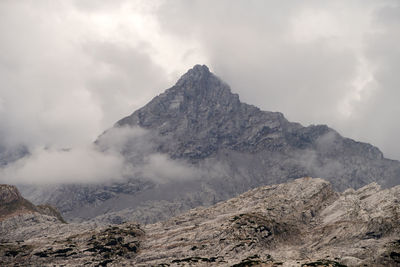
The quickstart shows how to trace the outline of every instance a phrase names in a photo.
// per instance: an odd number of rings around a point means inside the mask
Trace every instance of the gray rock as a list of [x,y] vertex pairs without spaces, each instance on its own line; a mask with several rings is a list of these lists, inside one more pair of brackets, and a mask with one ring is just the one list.
[[306,177],[282,184],[259,187],[236,197],[207,208],[197,208],[179,216],[160,222],[142,227],[134,223],[126,223],[112,226],[100,226],[92,223],[70,224],[38,223],[8,230],[12,238],[6,243],[0,243],[0,257],[4,265],[52,266],[56,265],[75,266],[79,265],[136,266],[344,266],[398,266],[400,251],[399,201],[400,197],[400,186],[382,190],[379,185],[373,183],[357,190],[349,189],[342,193],[335,192],[330,183],[324,180]]
[[[18,235],[15,230],[27,229],[29,235],[35,235],[35,231],[32,231],[31,225],[37,227],[38,224],[48,225],[46,223],[65,223],[60,213],[53,207],[49,205],[44,205],[36,206],[27,200],[23,198],[16,187],[11,185],[1,184],[0,187],[0,241],[4,242],[4,240],[11,239],[15,240]],[[26,233],[21,236],[26,237]]]
[[[341,136],[334,130],[324,125],[313,125],[306,127],[287,121],[281,113],[264,111],[253,106],[240,102],[238,95],[232,94],[229,86],[210,72],[206,66],[197,65],[179,79],[175,86],[169,89],[129,116],[117,122],[116,127],[127,126],[139,126],[163,136],[157,147],[157,151],[168,154],[172,158],[182,158],[193,163],[199,163],[206,159],[215,159],[229,165],[238,166],[246,170],[245,176],[251,181],[255,180],[257,185],[285,181],[303,176],[319,176],[328,179],[337,190],[344,190],[349,187],[358,188],[375,181],[386,187],[400,183],[400,162],[385,159],[379,149],[369,144],[355,141]],[[248,167],[248,161],[243,164],[237,158],[244,157],[255,163]]]
[[[42,189],[22,188],[24,195],[36,203],[49,203],[58,207],[68,219],[76,221],[90,219],[100,215],[99,220],[105,223],[112,220],[112,216],[119,216],[121,221],[137,220],[144,223],[149,223],[164,219],[194,207],[211,205],[259,186],[289,181],[304,176],[323,177],[329,181],[336,190],[342,191],[348,188],[357,189],[370,183],[376,182],[386,188],[400,183],[400,162],[384,158],[382,152],[374,146],[342,137],[339,133],[325,125],[313,125],[305,127],[297,123],[290,122],[279,112],[263,111],[256,107],[241,102],[237,94],[233,94],[227,84],[210,72],[206,66],[196,65],[178,80],[176,84],[127,117],[117,122],[114,127],[102,134],[95,143],[99,149],[104,151],[114,148],[110,144],[114,132],[125,128],[140,129],[146,132],[140,138],[136,136],[125,141],[119,148],[127,163],[141,171],[131,173],[125,181],[105,184],[89,185],[65,185]],[[162,175],[176,166],[157,167],[158,179],[146,177],[146,172],[140,169],[152,155],[161,155],[189,171],[174,174],[187,177],[187,179],[166,178]]]

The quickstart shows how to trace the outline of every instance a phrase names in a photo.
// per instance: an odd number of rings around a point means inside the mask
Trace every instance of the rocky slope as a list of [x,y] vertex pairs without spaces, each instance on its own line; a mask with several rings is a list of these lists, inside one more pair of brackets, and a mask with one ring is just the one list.
[[305,127],[297,123],[289,122],[280,112],[269,112],[241,102],[226,83],[210,72],[206,66],[196,65],[178,80],[174,86],[157,96],[146,105],[129,116],[117,122],[115,126],[101,135],[96,142],[97,148],[103,151],[116,151],[124,155],[127,164],[132,171],[122,181],[97,184],[64,185],[44,188],[21,187],[23,194],[35,203],[49,203],[58,207],[66,218],[73,220],[86,220],[101,215],[97,219],[105,222],[135,220],[146,223],[152,223],[201,205],[211,205],[262,185],[286,182],[302,176],[323,177],[330,181],[335,189],[341,191],[351,187],[357,189],[374,181],[386,188],[400,183],[400,162],[392,160],[385,159],[379,149],[369,144],[359,142],[343,137],[332,129],[324,125],[313,125]]
[[49,205],[40,205],[36,206],[21,196],[20,192],[18,190],[15,186],[3,184],[0,184],[0,223],[4,221],[17,215],[30,214],[32,213],[45,215],[55,217],[61,222],[65,222],[62,217],[60,213],[53,207]]
[[[56,265],[74,266],[78,265],[99,266],[345,266],[400,266],[400,210],[399,206],[400,186],[382,190],[379,185],[373,183],[356,191],[351,189],[341,193],[335,192],[327,181],[321,179],[303,178],[283,184],[260,187],[247,192],[237,197],[207,208],[197,208],[179,216],[165,221],[143,226],[132,223],[109,226],[98,226],[88,223],[55,225],[55,224],[39,222],[34,226],[21,227],[10,231],[5,242],[0,243],[0,258],[4,266],[15,265],[51,266]],[[42,228],[40,232],[30,231],[31,227]]]
[[0,220],[3,220],[18,214],[37,211],[36,210],[35,206],[31,203],[23,198],[22,197],[16,187],[10,185],[0,184]]
[[[65,222],[60,213],[53,207],[49,205],[42,205],[36,206],[21,196],[18,190],[15,186],[2,184],[0,186],[0,241],[3,242],[11,235],[14,240],[15,236],[11,233],[15,230],[26,227],[36,226],[38,222],[61,224]],[[32,230],[31,228],[28,232]],[[35,232],[30,233],[34,234]]]

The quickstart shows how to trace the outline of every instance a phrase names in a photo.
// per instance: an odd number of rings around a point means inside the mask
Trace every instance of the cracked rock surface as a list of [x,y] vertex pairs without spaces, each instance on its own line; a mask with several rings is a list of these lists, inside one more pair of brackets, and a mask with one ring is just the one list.
[[[376,182],[356,190],[348,190],[342,193],[334,191],[330,183],[322,179],[305,177],[287,183],[260,187],[213,206],[193,209],[183,214],[158,223],[141,226],[135,223],[105,226],[87,223],[75,224],[64,224],[39,221],[35,224],[21,226],[9,231],[8,239],[0,242],[0,258],[4,266],[19,265],[48,266],[58,265],[71,266],[81,265],[96,266],[343,266],[400,266],[400,233],[399,214],[400,186],[382,190]],[[31,232],[31,228],[41,230]]]

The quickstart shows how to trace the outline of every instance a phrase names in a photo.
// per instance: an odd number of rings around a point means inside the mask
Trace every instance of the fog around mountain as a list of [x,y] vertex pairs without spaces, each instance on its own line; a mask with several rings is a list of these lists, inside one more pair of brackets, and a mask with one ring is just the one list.
[[[291,121],[297,121],[306,126],[310,124],[327,124],[344,136],[377,145],[388,158],[400,159],[398,138],[400,129],[394,119],[399,113],[399,77],[395,75],[399,62],[399,3],[395,1],[337,1],[330,3],[315,1],[298,1],[287,3],[264,1],[218,1],[194,1],[189,4],[185,1],[104,1],[1,1],[0,6],[0,89],[0,145],[11,152],[25,145],[33,154],[31,163],[27,163],[26,172],[32,172],[36,179],[47,181],[61,180],[69,165],[77,165],[72,159],[74,154],[90,166],[97,161],[111,170],[122,163],[113,155],[101,156],[89,146],[100,133],[112,126],[114,122],[146,104],[153,97],[172,85],[180,75],[195,64],[207,64],[211,70],[230,84],[234,93],[238,93],[243,101],[257,106],[264,110],[280,111]],[[36,170],[30,164],[41,165],[45,160],[60,165],[60,173],[51,172],[46,165]],[[97,175],[95,170],[81,174],[72,172],[75,181],[86,175],[88,180]],[[5,182],[11,180],[7,169],[1,177]],[[47,177],[46,173],[52,173],[55,178]]]
[[399,208],[400,188],[399,98],[400,36],[400,2],[395,0],[316,1],[220,0],[115,0],[35,0],[2,0],[0,4],[0,208],[0,262],[6,265],[60,265],[215,266],[281,265],[290,266],[398,266],[400,262]]
[[[212,205],[259,186],[287,182],[300,177],[325,177],[336,190],[343,191],[349,188],[357,189],[373,182],[386,188],[399,184],[400,162],[385,158],[379,148],[347,138],[325,125],[313,125],[305,127],[298,123],[288,121],[282,113],[262,110],[254,106],[241,102],[239,96],[233,93],[228,84],[214,74],[204,65],[196,65],[184,74],[174,85],[128,116],[121,119],[97,138],[88,150],[46,151],[42,158],[37,158],[36,154],[28,154],[19,160],[7,164],[2,169],[10,172],[5,175],[18,184],[24,197],[36,204],[48,203],[58,208],[66,219],[74,221],[93,220],[98,223],[111,223],[127,221],[138,221],[144,223],[151,223],[166,219],[195,207]],[[58,159],[62,168],[58,168],[54,159]]]

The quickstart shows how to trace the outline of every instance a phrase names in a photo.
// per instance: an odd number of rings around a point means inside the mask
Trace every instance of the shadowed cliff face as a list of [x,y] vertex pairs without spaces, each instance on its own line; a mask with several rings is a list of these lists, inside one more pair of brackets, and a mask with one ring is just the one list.
[[335,190],[343,191],[350,187],[357,189],[372,182],[376,182],[384,187],[392,186],[400,183],[400,162],[385,159],[379,149],[369,144],[358,142],[344,137],[326,125],[313,125],[305,127],[297,123],[290,122],[279,112],[263,111],[256,107],[241,102],[237,94],[232,93],[230,87],[205,66],[196,65],[180,78],[175,85],[153,99],[146,105],[129,116],[122,119],[98,138],[95,143],[100,151],[113,151],[123,155],[127,172],[126,179],[96,184],[75,184],[50,187],[38,192],[25,187],[24,192],[35,203],[49,203],[57,206],[68,219],[90,219],[102,214],[101,220],[105,222],[118,218],[123,221],[135,220],[146,223],[162,220],[191,208],[204,205],[211,205],[235,196],[248,190],[263,185],[286,182],[303,176],[322,177],[330,181]]

